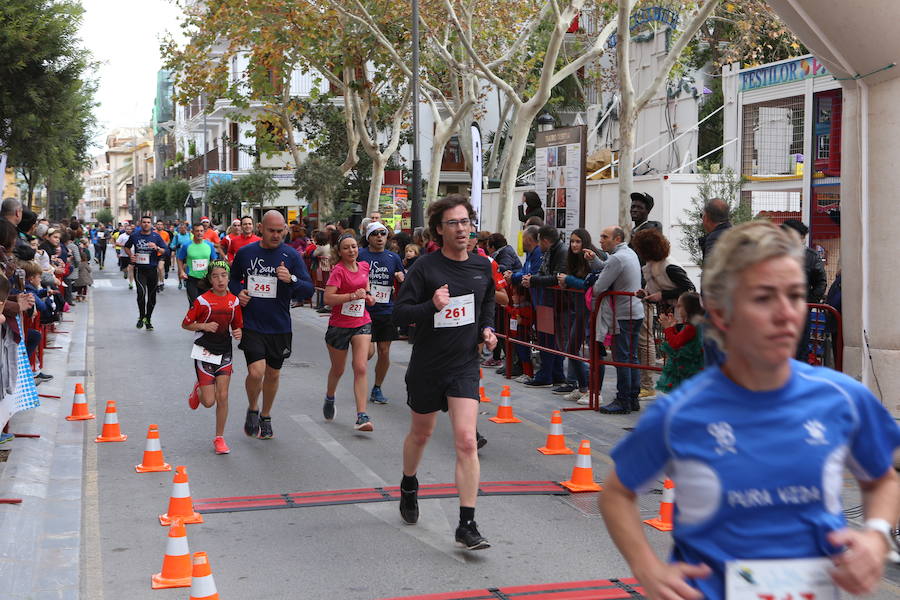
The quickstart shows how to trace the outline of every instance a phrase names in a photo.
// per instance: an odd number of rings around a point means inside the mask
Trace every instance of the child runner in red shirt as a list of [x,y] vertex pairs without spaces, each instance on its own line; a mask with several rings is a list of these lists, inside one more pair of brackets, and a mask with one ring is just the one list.
[[241,340],[242,317],[241,308],[237,297],[228,291],[229,269],[228,261],[216,260],[211,263],[207,275],[211,289],[197,298],[182,322],[183,329],[196,332],[192,353],[197,379],[188,401],[191,409],[195,409],[201,404],[206,407],[216,406],[216,432],[213,444],[216,454],[226,454],[230,452],[223,436],[228,413],[228,393],[232,370],[232,350],[231,337]]
[[348,349],[352,346],[352,363],[354,379],[354,392],[357,410],[356,431],[373,431],[373,425],[365,410],[368,396],[367,377],[368,352],[371,341],[371,318],[364,305],[373,305],[375,300],[369,293],[369,277],[370,263],[356,261],[359,253],[357,242],[352,235],[345,234],[339,239],[334,259],[335,263],[325,287],[324,302],[333,308],[325,338],[331,361],[331,368],[328,374],[326,396],[323,408],[323,415],[326,420],[333,420],[335,412],[334,402],[336,389],[344,370]]

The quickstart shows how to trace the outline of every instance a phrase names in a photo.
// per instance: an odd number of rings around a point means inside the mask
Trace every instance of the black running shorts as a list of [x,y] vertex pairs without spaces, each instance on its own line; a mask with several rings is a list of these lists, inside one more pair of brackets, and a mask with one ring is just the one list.
[[479,375],[477,371],[472,374],[444,374],[435,379],[410,378],[408,371],[406,381],[408,394],[407,403],[414,412],[422,414],[429,414],[439,410],[446,412],[448,408],[448,397],[472,398],[475,402],[479,402]]
[[244,327],[242,331],[241,341],[238,347],[244,352],[246,363],[249,365],[260,360],[265,360],[268,367],[278,370],[282,367],[284,360],[290,357],[292,349],[292,333],[259,333]]
[[388,314],[371,314],[372,338],[372,342],[391,342],[398,339],[398,328],[393,322],[392,315]]
[[329,325],[325,335],[325,340],[326,344],[340,351],[346,351],[350,346],[352,337],[359,335],[371,335],[372,331],[370,322],[358,327],[354,327],[348,328]]

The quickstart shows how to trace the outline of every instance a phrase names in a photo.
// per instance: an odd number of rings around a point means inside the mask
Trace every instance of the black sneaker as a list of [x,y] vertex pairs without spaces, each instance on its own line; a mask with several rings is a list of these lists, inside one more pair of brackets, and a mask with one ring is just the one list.
[[631,412],[630,407],[623,404],[618,400],[614,400],[608,404],[599,408],[599,413],[605,414],[626,415]]
[[563,384],[553,388],[551,391],[553,394],[560,395],[566,395],[576,390],[577,388],[576,386],[569,384]]
[[632,399],[630,402],[630,408],[631,412],[639,412],[641,409],[639,399]]
[[151,331],[155,329],[154,328],[149,318],[145,319],[145,327],[147,331]]
[[542,382],[538,381],[532,378],[530,380],[524,383],[525,386],[535,388],[544,388],[551,387],[552,384],[548,382]]
[[142,317],[138,319],[136,326],[136,328],[141,329],[144,325],[144,318]]
[[55,377],[54,376],[46,374],[39,372],[35,377],[44,381],[48,381],[53,379]]
[[480,449],[484,447],[487,443],[487,439],[484,437],[476,430],[476,440],[477,448]]
[[273,432],[271,422],[271,417],[259,417],[259,432],[257,438],[263,440],[268,440],[273,438]]
[[456,530],[455,537],[456,542],[468,550],[477,550],[489,548],[491,544],[477,531],[476,521],[466,521],[465,523],[461,523]]
[[505,365],[498,368],[497,368],[495,372],[499,375],[505,375],[505,371],[506,369]]
[[335,413],[335,402],[332,398],[330,401],[327,397],[323,404],[323,415],[326,421],[330,421],[334,419]]
[[401,488],[400,493],[400,499],[399,508],[402,520],[408,524],[414,524],[418,522],[419,512],[417,500],[417,490],[408,491]]
[[244,427],[244,431],[246,435],[252,437],[257,435],[260,429],[259,416],[259,411],[255,411],[247,410]]

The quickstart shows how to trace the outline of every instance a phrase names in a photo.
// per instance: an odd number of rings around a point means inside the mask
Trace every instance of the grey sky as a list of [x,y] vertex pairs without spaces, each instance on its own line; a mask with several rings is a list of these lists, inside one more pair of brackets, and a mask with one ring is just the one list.
[[132,127],[149,123],[156,90],[156,75],[161,66],[158,41],[166,30],[175,33],[178,29],[179,9],[171,0],[81,0],[86,12],[81,29],[82,40],[100,63],[100,84],[97,99],[101,105],[95,110],[101,132],[94,142],[100,147],[104,146],[106,133],[117,126]]

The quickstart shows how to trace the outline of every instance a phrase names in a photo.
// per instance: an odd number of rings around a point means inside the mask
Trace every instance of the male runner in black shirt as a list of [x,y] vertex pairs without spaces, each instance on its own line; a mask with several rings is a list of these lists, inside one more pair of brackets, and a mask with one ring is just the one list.
[[490,262],[486,258],[467,252],[467,243],[475,213],[468,200],[459,195],[451,195],[431,204],[428,211],[429,229],[442,250],[418,258],[407,276],[394,307],[394,320],[399,325],[416,325],[416,338],[406,377],[409,405],[412,411],[410,431],[404,442],[400,510],[402,518],[408,523],[416,523],[418,515],[416,472],[426,445],[435,425],[438,411],[449,411],[454,433],[456,453],[456,483],[460,499],[460,522],[456,532],[456,541],[470,550],[489,548],[489,543],[477,530],[474,515],[480,472],[476,443],[476,425],[479,403],[479,361],[478,344],[483,341],[491,351],[498,343],[494,331],[494,284]]

